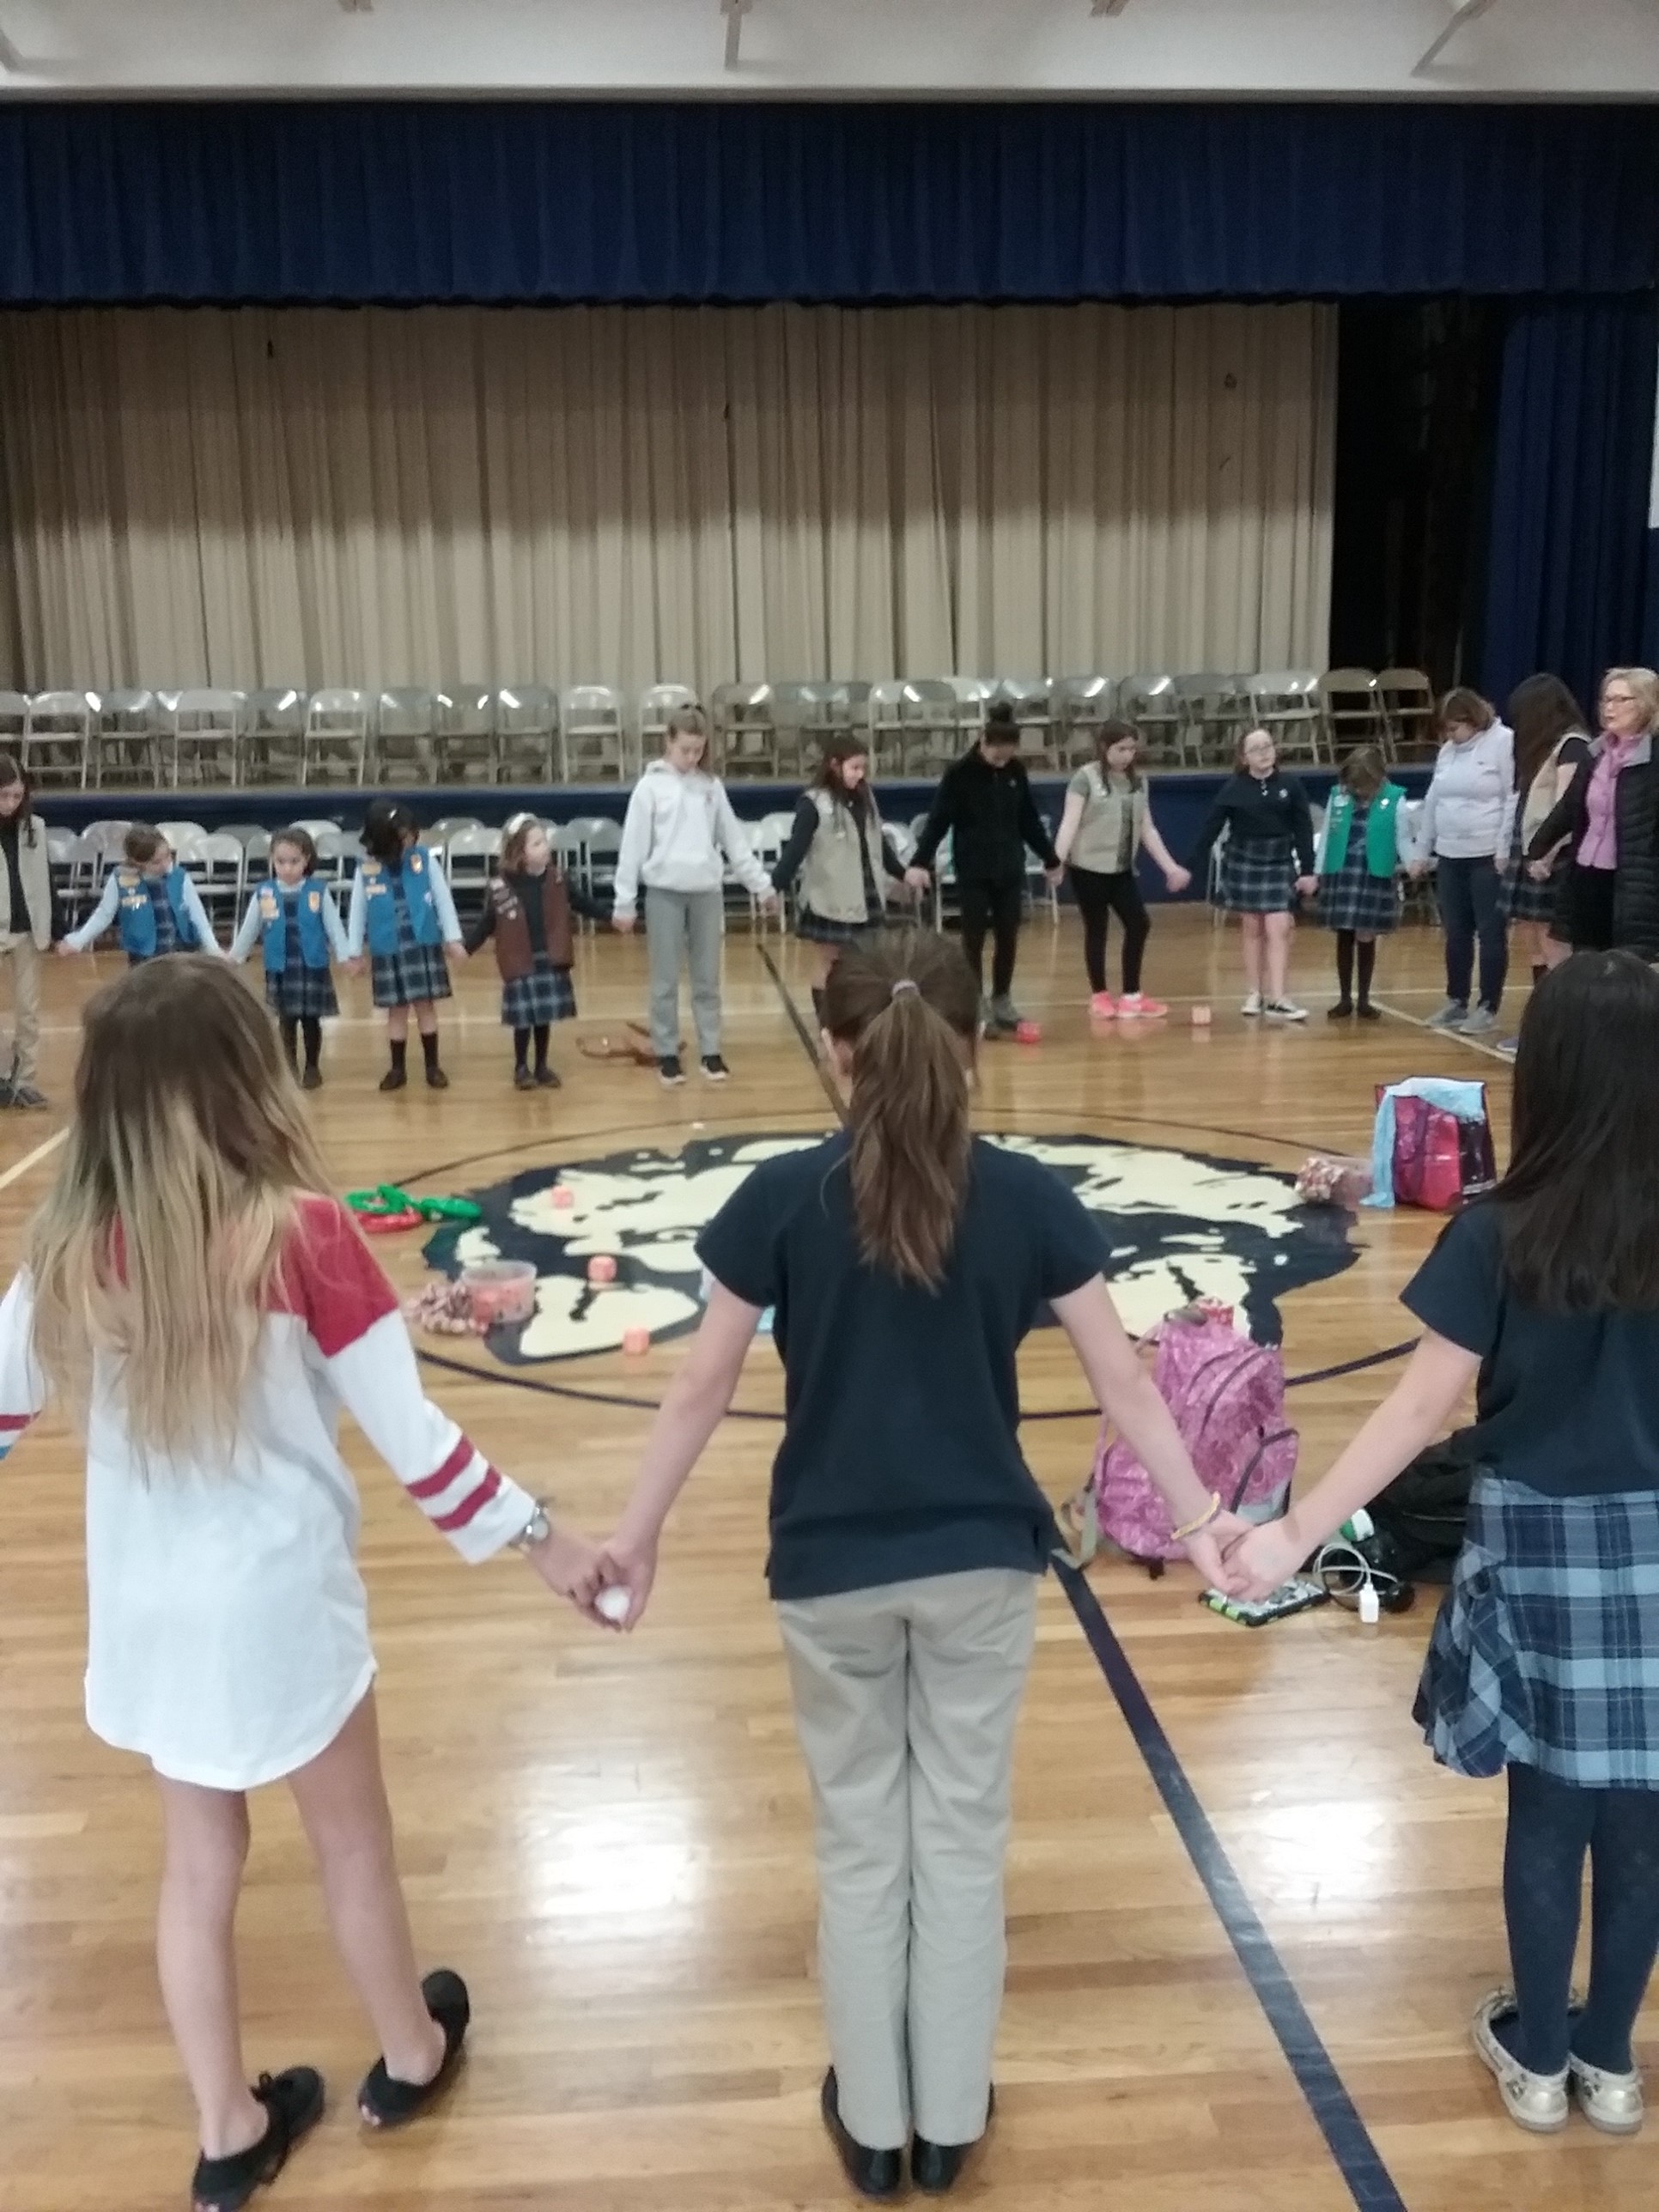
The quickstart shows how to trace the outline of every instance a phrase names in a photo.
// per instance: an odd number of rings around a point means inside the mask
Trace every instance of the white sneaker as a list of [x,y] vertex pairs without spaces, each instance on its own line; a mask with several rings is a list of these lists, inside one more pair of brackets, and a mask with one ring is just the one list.
[[1471,2026],[1471,2039],[1475,2053],[1493,2075],[1510,2116],[1521,2128],[1534,2133],[1555,2133],[1565,2127],[1569,2115],[1568,2068],[1548,2076],[1532,2073],[1508,2052],[1494,2033],[1493,2021],[1516,2012],[1514,1991],[1504,1987],[1492,1992],[1477,2006]]
[[1485,1035],[1497,1027],[1497,1016],[1491,1009],[1478,1005],[1468,1015],[1461,1026],[1461,1034],[1467,1036]]
[[1626,2074],[1612,2074],[1570,2057],[1569,2069],[1580,2108],[1590,2124],[1602,2132],[1615,2135],[1632,2134],[1641,2130],[1644,2117],[1642,2076],[1638,2069]]
[[1259,993],[1252,992],[1245,999],[1240,1011],[1245,1018],[1257,1018],[1263,1012],[1263,1001]]
[[1267,1001],[1261,1011],[1269,1018],[1294,1023],[1306,1021],[1308,1018],[1307,1010],[1293,1001],[1287,1000]]
[[1468,1010],[1465,1006],[1449,1000],[1439,1011],[1426,1020],[1425,1027],[1437,1030],[1461,1030],[1468,1018]]

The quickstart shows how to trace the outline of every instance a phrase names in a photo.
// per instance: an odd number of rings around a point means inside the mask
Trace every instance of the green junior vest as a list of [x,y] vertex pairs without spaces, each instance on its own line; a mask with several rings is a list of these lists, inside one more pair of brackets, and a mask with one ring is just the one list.
[[[1406,795],[1402,787],[1388,782],[1371,801],[1366,825],[1366,863],[1369,874],[1390,879],[1395,872],[1401,859],[1401,819],[1400,811]],[[1354,811],[1353,795],[1339,787],[1333,790],[1328,806],[1320,873],[1332,876],[1340,872],[1346,857]]]

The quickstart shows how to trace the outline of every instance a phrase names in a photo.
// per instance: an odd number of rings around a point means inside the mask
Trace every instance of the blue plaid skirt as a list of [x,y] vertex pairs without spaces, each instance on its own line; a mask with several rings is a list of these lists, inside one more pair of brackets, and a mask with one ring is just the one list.
[[422,945],[416,939],[407,905],[402,896],[394,896],[393,906],[398,928],[398,943],[393,953],[373,955],[371,963],[373,1002],[381,1008],[451,997],[452,992],[443,945]]
[[1218,902],[1226,911],[1239,913],[1294,912],[1296,906],[1296,861],[1293,848],[1289,844],[1248,842],[1230,836],[1222,851]]
[[1374,875],[1368,865],[1363,821],[1356,815],[1341,869],[1320,879],[1319,917],[1328,928],[1370,935],[1387,934],[1398,926],[1400,905],[1395,877]]
[[799,908],[795,917],[795,933],[803,940],[844,946],[868,942],[884,926],[885,918],[884,911],[871,913],[864,923],[846,923],[819,915],[806,907]]
[[1527,1765],[1578,1788],[1659,1788],[1659,1492],[1639,1492],[1560,1499],[1483,1472],[1474,1483],[1466,1541],[1430,1643],[1413,1712],[1438,1760],[1463,1775],[1490,1778],[1511,1764]]
[[577,1011],[570,971],[549,966],[543,956],[527,975],[507,981],[502,988],[501,1024],[514,1029],[532,1028],[575,1018]]
[[279,1018],[290,1019],[327,1018],[337,1016],[339,1010],[331,969],[310,969],[301,963],[291,963],[281,971],[264,970],[264,994],[268,1008]]

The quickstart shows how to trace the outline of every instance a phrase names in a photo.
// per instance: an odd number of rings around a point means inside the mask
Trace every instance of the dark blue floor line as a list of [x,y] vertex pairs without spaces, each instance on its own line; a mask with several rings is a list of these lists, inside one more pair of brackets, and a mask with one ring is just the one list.
[[1132,1666],[1085,1577],[1061,1565],[1056,1570],[1081,1627],[1170,1817],[1359,2212],[1406,2212],[1404,2203]]

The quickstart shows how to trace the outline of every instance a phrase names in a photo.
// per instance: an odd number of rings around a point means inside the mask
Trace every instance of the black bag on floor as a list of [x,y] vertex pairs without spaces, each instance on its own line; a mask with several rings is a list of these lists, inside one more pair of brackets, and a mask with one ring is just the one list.
[[1376,1498],[1368,1509],[1376,1533],[1365,1548],[1376,1564],[1404,1582],[1447,1583],[1465,1535],[1470,1492],[1479,1466],[1471,1448],[1472,1431],[1463,1431],[1428,1447]]

